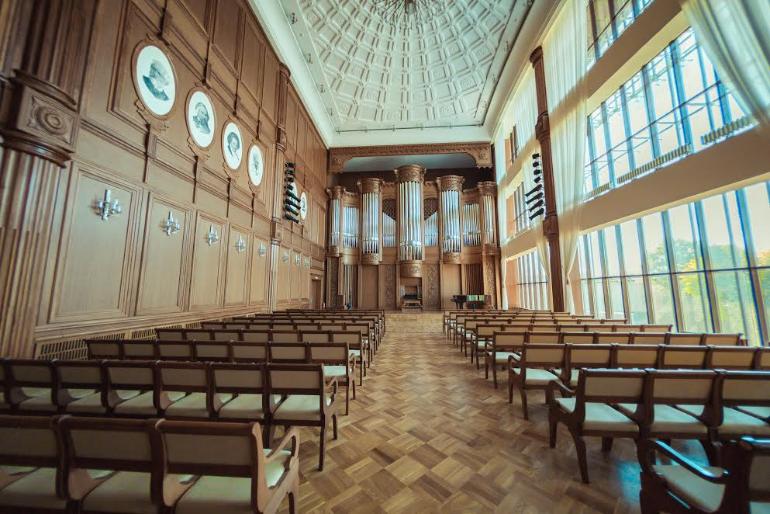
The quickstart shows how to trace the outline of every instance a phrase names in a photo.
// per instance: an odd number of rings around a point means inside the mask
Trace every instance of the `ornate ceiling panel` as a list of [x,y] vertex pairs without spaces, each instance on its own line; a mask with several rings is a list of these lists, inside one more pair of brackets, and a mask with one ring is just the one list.
[[280,0],[295,39],[337,132],[391,129],[478,126],[483,125],[489,104],[507,55],[525,19],[531,0],[430,0],[444,4],[440,14],[425,20],[405,32],[383,19],[375,5],[382,0]]

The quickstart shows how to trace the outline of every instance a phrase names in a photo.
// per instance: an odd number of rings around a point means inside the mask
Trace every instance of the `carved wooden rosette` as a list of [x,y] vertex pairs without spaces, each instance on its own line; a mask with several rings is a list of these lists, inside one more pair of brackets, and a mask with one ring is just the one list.
[[439,214],[440,218],[439,229],[440,249],[442,256],[442,261],[446,264],[461,264],[462,238],[460,216],[462,208],[462,186],[465,178],[457,175],[446,175],[437,178],[436,182],[439,192]]
[[399,257],[401,276],[405,278],[422,277],[423,243],[423,185],[426,168],[415,164],[401,166],[395,170],[397,185],[397,210],[398,214],[397,225],[399,248]]
[[380,264],[382,257],[382,180],[378,178],[364,178],[357,183],[361,196],[360,200],[362,225],[361,249],[361,263],[365,265],[375,265]]

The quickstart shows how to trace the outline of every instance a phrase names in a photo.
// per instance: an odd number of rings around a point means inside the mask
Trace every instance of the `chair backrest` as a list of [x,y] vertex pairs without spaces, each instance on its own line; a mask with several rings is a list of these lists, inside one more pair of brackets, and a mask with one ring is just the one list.
[[185,340],[186,336],[185,334],[186,330],[184,329],[160,328],[155,329],[157,339],[170,340]]
[[649,408],[645,410],[652,415],[652,404],[690,404],[705,405],[711,402],[717,374],[711,370],[648,370],[647,379],[647,388],[645,394],[645,401]]
[[243,342],[258,343],[268,343],[270,340],[270,336],[271,334],[269,330],[259,330],[249,329],[241,332],[241,337]]
[[193,343],[194,360],[199,361],[221,362],[230,360],[230,346],[225,342],[210,342],[201,341]]
[[647,324],[641,326],[641,332],[662,333],[666,333],[671,331],[673,325],[655,324]]
[[268,343],[248,343],[244,342],[240,343],[232,342],[234,343],[227,343],[230,351],[230,359],[234,362],[266,362],[268,358]]
[[681,333],[669,333],[668,338],[667,344],[673,345],[696,346],[702,344],[703,334]]
[[535,332],[529,331],[526,336],[526,340],[527,344],[559,344],[561,341],[561,335],[559,332],[551,331]]
[[645,370],[617,369],[581,369],[578,379],[577,392],[577,398],[587,402],[616,403],[641,403],[644,389],[644,382],[646,374]]
[[103,365],[105,370],[105,376],[109,385],[110,389],[139,390],[151,390],[155,388],[154,362],[150,361],[105,361]]
[[132,360],[152,360],[158,358],[158,348],[155,341],[143,340],[137,340],[129,342],[127,341],[123,342],[122,358]]
[[9,375],[10,382],[13,387],[46,388],[52,389],[55,388],[55,378],[53,365],[51,361],[27,359],[13,359],[5,361]]
[[267,371],[270,389],[272,394],[318,394],[323,397],[324,384],[323,371],[322,366],[318,364],[271,364],[267,366]]
[[702,346],[670,346],[668,345],[663,347],[657,367],[663,369],[700,369],[704,368],[708,351],[708,347]]
[[566,345],[567,354],[566,359],[567,366],[564,367],[570,369],[587,368],[609,368],[612,364],[612,354],[613,346],[608,344],[597,344],[595,345]]
[[157,357],[162,360],[190,361],[194,359],[194,353],[193,346],[197,344],[197,341],[157,341]]
[[579,324],[567,324],[563,323],[558,326],[558,330],[562,332],[578,332],[585,331],[585,325]]
[[667,334],[663,332],[644,332],[638,333],[639,332],[632,334],[631,343],[635,345],[655,345],[666,344],[667,340]]
[[703,339],[701,344],[713,346],[742,346],[742,341],[741,334],[737,334],[707,333],[703,335]]
[[342,332],[338,330],[331,332],[331,341],[337,343],[345,343],[349,345],[351,349],[360,349],[362,342],[362,335],[358,332]]
[[273,330],[270,339],[270,343],[300,343],[300,333],[296,331],[279,331]]
[[262,394],[266,391],[265,368],[263,364],[249,363],[212,363],[210,366],[211,388],[213,392],[224,393],[258,394]]
[[496,349],[509,349],[518,351],[525,345],[527,333],[525,332],[512,332],[506,331],[504,332],[495,332],[493,336],[493,347]]
[[101,362],[96,360],[84,361],[54,361],[54,368],[59,388],[66,389],[101,389],[105,384],[104,372]]
[[319,343],[325,343],[330,341],[331,337],[330,332],[313,330],[311,331],[303,331],[301,334],[301,339],[303,342],[312,344]]
[[770,407],[770,372],[756,371],[729,371],[720,373],[718,394],[722,404],[729,406],[735,405],[750,406],[761,406]]
[[615,347],[613,367],[622,368],[656,368],[660,349],[659,345],[635,345],[619,345]]
[[604,332],[596,332],[595,343],[600,344],[611,344],[626,345],[631,342],[631,334],[628,332],[614,332],[610,333]]
[[[770,475],[770,439],[766,438],[761,440],[757,440],[752,438],[744,437],[741,441],[740,445],[750,446],[752,451],[752,456],[748,476],[748,494],[750,502],[761,502],[766,503],[770,502],[770,480],[767,479]],[[740,459],[745,462],[746,459]]]
[[61,470],[61,452],[60,441],[56,431],[56,426],[60,418],[56,417],[0,415],[0,466],[12,466],[57,468],[57,476]]
[[561,343],[566,344],[594,344],[595,335],[593,332],[561,332]]
[[225,329],[218,329],[214,330],[211,330],[211,339],[218,341],[239,341],[241,338],[241,330]]
[[273,323],[272,328],[273,331],[286,332],[291,332],[296,331],[296,326],[292,323]]
[[209,387],[208,382],[208,365],[203,362],[159,362],[156,366],[156,378],[160,391],[191,392],[207,392]]
[[307,344],[288,343],[290,344],[271,343],[273,344],[268,345],[269,357],[269,362],[292,362],[297,363],[306,362],[308,358],[307,351]]
[[308,348],[309,352],[309,361],[312,363],[347,365],[349,354],[349,345],[342,343],[319,343],[315,344],[310,344]]
[[752,369],[755,358],[756,348],[744,347],[714,346],[709,349],[706,362],[705,367],[711,369],[731,369],[748,370]]
[[559,344],[528,345],[528,344],[523,347],[521,362],[521,367],[534,368],[560,368],[564,366],[565,349],[565,345]]
[[118,340],[86,340],[85,342],[87,346],[89,359],[118,359],[122,358],[122,341]]
[[762,348],[757,348],[755,356],[754,369],[761,370],[770,370],[770,347],[764,347]]

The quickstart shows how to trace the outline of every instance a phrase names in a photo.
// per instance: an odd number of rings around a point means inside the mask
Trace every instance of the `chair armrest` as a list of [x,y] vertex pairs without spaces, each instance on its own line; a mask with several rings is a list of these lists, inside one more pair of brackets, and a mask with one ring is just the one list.
[[560,390],[562,398],[566,397],[570,397],[575,395],[575,391],[569,388],[560,382],[558,381],[551,381],[548,385],[546,391],[546,403],[550,405],[550,404],[554,403],[556,390]]
[[[657,440],[646,443],[653,446],[647,448],[647,452],[640,451],[640,464],[645,471],[653,473],[657,475],[652,468],[653,463],[649,458],[654,456],[654,452],[661,452],[669,458],[700,478],[712,483],[722,484],[726,483],[730,473],[724,469],[720,475],[714,474],[697,463],[689,459],[664,442]],[[639,447],[646,446],[646,444]]]
[[[338,388],[338,377],[334,376],[329,378],[325,383],[324,392],[331,395],[333,401],[335,395],[336,395]],[[331,389],[331,391],[328,390]]]
[[265,463],[269,463],[276,458],[279,452],[286,448],[289,443],[292,443],[291,453],[292,451],[292,457],[298,456],[300,438],[298,429],[295,427],[291,427],[284,435],[275,448],[271,448],[269,453],[265,456]]

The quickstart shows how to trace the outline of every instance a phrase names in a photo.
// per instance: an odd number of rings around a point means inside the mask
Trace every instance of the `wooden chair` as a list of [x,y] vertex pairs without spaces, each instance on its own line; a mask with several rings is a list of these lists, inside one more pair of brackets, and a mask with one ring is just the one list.
[[251,363],[212,363],[209,370],[210,394],[210,405],[217,418],[230,421],[255,422],[266,423],[272,404],[276,404],[280,397],[270,397],[268,390],[264,365]]
[[270,337],[270,344],[281,343],[285,344],[290,343],[301,343],[300,337],[300,333],[294,330],[290,331],[286,330],[272,330]]
[[641,331],[647,333],[645,332],[660,333],[666,333],[672,331],[672,325],[658,324],[647,324],[641,326]]
[[596,332],[594,342],[596,344],[606,344],[627,345],[631,343],[631,332]]
[[639,369],[652,368],[656,368],[660,352],[664,348],[660,345],[650,345],[635,344],[631,345],[619,345],[615,346],[613,360],[611,368],[635,368]]
[[[167,506],[171,507],[190,485],[179,482],[181,477],[165,476],[160,461],[161,449],[154,439],[153,433],[157,420],[144,420],[104,418],[65,417],[59,425],[65,450],[65,485],[67,496],[80,504],[79,513],[92,514],[165,513]],[[164,506],[164,498],[160,493],[162,482],[168,482],[165,499],[169,503]]]
[[484,351],[485,369],[485,379],[488,379],[490,366],[492,370],[494,388],[498,388],[497,373],[498,366],[505,366],[512,357],[517,363],[520,358],[520,353],[526,341],[528,332],[494,332],[491,345],[489,343]]
[[271,330],[263,330],[249,329],[241,331],[241,341],[251,343],[257,343],[268,344],[271,339]]
[[730,440],[744,435],[748,435],[757,437],[770,438],[770,372],[756,371],[729,371],[720,373],[717,385],[716,427],[713,434],[717,440]]
[[349,414],[350,391],[352,385],[353,397],[354,400],[356,396],[355,383],[355,357],[350,355],[348,345],[343,343],[317,343],[308,345],[308,355],[310,363],[323,365],[323,372],[325,377],[335,377],[340,385],[344,385],[346,389],[345,414]]
[[509,357],[508,368],[508,389],[509,403],[513,403],[513,389],[518,388],[522,404],[524,419],[528,419],[527,396],[527,390],[546,390],[550,382],[559,380],[558,375],[550,370],[563,368],[564,363],[565,345],[524,345],[521,360],[517,362],[513,357]]
[[631,344],[636,345],[662,345],[667,344],[667,334],[662,332],[638,332],[631,335]]
[[69,503],[62,487],[63,466],[60,439],[57,434],[56,425],[59,421],[59,417],[50,417],[0,415],[0,512],[7,514],[62,513],[71,512],[74,506]]
[[331,417],[334,439],[337,439],[337,404],[335,400],[338,385],[336,377],[325,378],[323,372],[323,366],[314,364],[297,365],[287,364],[269,364],[267,368],[269,389],[272,394],[282,395],[283,399],[273,408],[270,415],[271,432],[275,426],[319,426],[320,432],[319,470],[323,470],[325,451],[326,427]]
[[53,414],[59,412],[59,406],[56,401],[56,380],[53,365],[51,361],[27,359],[14,359],[5,361],[6,372],[9,384],[8,397],[12,410],[32,414]]
[[595,334],[592,332],[561,332],[560,338],[559,342],[563,344],[571,344],[575,345],[580,344],[594,344]]
[[[104,366],[107,383],[107,405],[111,414],[124,417],[148,417],[155,416],[159,413],[155,403],[155,385],[154,362],[148,361],[105,361]],[[184,394],[180,393],[175,399],[179,399]]]
[[754,363],[753,368],[757,370],[770,370],[770,348],[768,347],[756,348],[755,360]]
[[[259,423],[193,422],[161,420],[157,426],[162,448],[162,468],[176,476],[191,477],[189,487],[176,503],[174,510],[177,514],[199,513],[236,514],[251,512],[257,514],[278,512],[283,498],[288,495],[290,513],[295,514],[299,491],[299,433],[294,429],[288,430],[284,437],[272,450],[264,448]],[[162,487],[162,495],[174,494],[176,489],[169,490],[165,481]]]
[[552,382],[549,386],[546,394],[549,407],[549,446],[555,448],[558,422],[564,423],[572,436],[576,449],[581,477],[584,483],[589,483],[584,435],[602,437],[602,451],[610,451],[613,438],[627,438],[638,439],[640,433],[638,424],[630,417],[613,408],[610,404],[620,403],[641,404],[645,374],[642,370],[584,369],[579,372],[574,397],[555,398],[555,391],[560,390],[563,396],[573,396],[573,391],[558,382]]
[[560,375],[561,382],[569,388],[574,389],[577,385],[580,370],[586,368],[608,368],[612,365],[614,345],[608,344],[582,345],[568,345],[565,345],[566,352],[565,357],[565,363]]
[[224,342],[231,341],[236,341],[240,340],[242,331],[238,329],[218,329],[216,330],[211,330],[211,340]]
[[303,331],[301,334],[301,338],[304,343],[312,344],[321,343],[327,343],[331,341],[331,332],[315,330],[311,331]]
[[756,348],[744,347],[717,346],[709,348],[706,360],[705,367],[708,369],[725,369],[748,370],[752,369],[755,358]]
[[333,331],[331,334],[331,340],[333,343],[346,344],[348,345],[350,354],[352,355],[355,360],[355,364],[358,368],[359,372],[359,385],[363,386],[363,379],[367,373],[366,369],[368,361],[367,358],[367,354],[363,349],[363,345],[360,333],[356,332],[347,332]]
[[662,346],[657,368],[662,369],[703,369],[706,362],[706,358],[708,353],[708,347],[702,346],[669,346]]
[[200,362],[160,362],[155,365],[156,396],[155,402],[161,415],[166,417],[181,419],[207,419],[213,416],[214,412],[210,404],[208,363]]
[[100,361],[54,361],[54,369],[56,376],[57,389],[56,394],[56,401],[61,411],[71,414],[105,416],[108,411],[106,401],[106,382],[103,368]]
[[[770,508],[770,440],[757,440],[745,437],[740,440],[727,443],[723,451],[724,467],[703,467],[684,456],[662,441],[641,441],[639,452],[639,461],[642,469],[641,476],[640,503],[643,514],[654,514],[662,512],[673,514],[687,513],[704,514],[760,514]],[[656,453],[662,454],[671,462],[666,464],[656,464]]]

